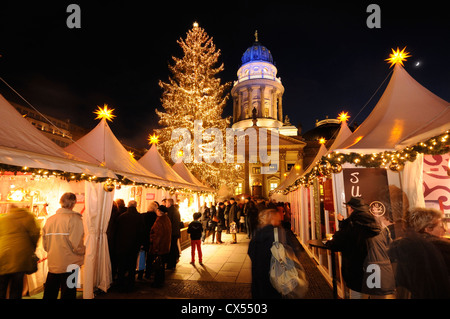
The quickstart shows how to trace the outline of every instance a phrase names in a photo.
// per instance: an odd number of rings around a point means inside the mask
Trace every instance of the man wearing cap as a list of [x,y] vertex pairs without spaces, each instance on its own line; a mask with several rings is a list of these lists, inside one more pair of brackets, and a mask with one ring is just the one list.
[[328,241],[327,244],[332,250],[342,252],[342,276],[347,286],[351,291],[351,298],[362,294],[364,275],[364,264],[367,254],[368,241],[373,237],[380,233],[381,229],[374,217],[369,211],[369,208],[361,197],[352,197],[348,202],[344,203],[347,208],[348,217],[344,220],[341,214],[338,218],[339,220],[339,230],[333,236],[332,240]]

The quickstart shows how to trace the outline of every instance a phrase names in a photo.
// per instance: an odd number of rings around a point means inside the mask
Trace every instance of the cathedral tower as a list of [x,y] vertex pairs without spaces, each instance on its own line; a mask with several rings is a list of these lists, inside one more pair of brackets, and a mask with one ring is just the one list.
[[255,43],[245,51],[241,59],[242,64],[237,73],[238,79],[234,84],[231,93],[233,100],[233,128],[245,128],[253,126],[252,117],[252,110],[256,109],[257,125],[260,127],[275,128],[281,128],[283,123],[282,96],[284,92],[284,88],[279,77],[277,79],[277,69],[274,64],[273,58],[271,52],[259,42],[257,32],[255,32]]

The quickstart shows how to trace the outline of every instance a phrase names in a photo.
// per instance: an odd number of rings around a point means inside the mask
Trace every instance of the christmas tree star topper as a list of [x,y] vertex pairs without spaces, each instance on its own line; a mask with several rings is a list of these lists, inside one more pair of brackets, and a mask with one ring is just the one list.
[[391,67],[397,64],[401,64],[403,67],[403,61],[406,61],[408,57],[411,57],[411,55],[409,55],[409,52],[405,52],[406,47],[405,47],[400,51],[398,47],[397,46],[397,50],[392,49],[392,53],[388,56],[390,57],[384,61],[388,61],[388,63],[391,63]]
[[105,119],[111,122],[114,117],[117,117],[111,113],[115,110],[113,109],[108,109],[108,105],[106,104],[104,104],[104,108],[103,109],[99,106],[98,105],[98,110],[94,111],[94,115],[95,114],[98,116],[94,119]]

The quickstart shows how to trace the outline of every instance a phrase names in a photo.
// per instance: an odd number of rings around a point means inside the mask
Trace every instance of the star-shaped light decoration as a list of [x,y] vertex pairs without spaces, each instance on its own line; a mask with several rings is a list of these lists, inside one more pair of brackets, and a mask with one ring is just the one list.
[[103,110],[99,105],[98,108],[96,111],[93,112],[98,116],[94,119],[105,119],[111,122],[114,117],[117,117],[111,113],[115,110],[113,109],[108,109],[108,105],[106,104],[104,104]]
[[406,61],[407,58],[411,57],[411,55],[409,55],[409,52],[405,52],[406,47],[405,47],[400,51],[398,47],[397,50],[392,49],[392,53],[390,54],[388,59],[384,60],[391,64],[390,68],[395,65],[397,64],[401,64],[403,67],[403,61]]
[[149,144],[153,145],[151,144],[153,144],[157,145],[159,142],[159,136],[156,135],[156,133],[152,134],[154,135],[149,135],[148,140]]
[[325,144],[326,140],[324,137],[321,137],[319,140],[319,144]]
[[348,114],[348,112],[346,112],[342,111],[342,112],[338,114],[338,120],[341,122],[345,122],[343,121],[347,122],[350,117]]

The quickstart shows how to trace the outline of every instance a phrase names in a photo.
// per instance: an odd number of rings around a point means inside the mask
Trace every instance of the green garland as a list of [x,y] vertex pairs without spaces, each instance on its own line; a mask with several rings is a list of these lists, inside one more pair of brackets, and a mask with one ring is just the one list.
[[358,167],[375,168],[385,167],[393,171],[401,171],[407,161],[412,162],[416,160],[418,154],[433,155],[442,155],[450,152],[449,137],[449,130],[444,133],[431,138],[424,142],[420,142],[414,145],[399,151],[386,151],[378,153],[366,154],[333,152],[323,157],[315,165],[310,172],[297,179],[295,182],[283,190],[277,191],[281,193],[286,194],[295,190],[302,186],[307,187],[311,186],[315,178],[320,177],[329,177],[333,173],[339,173],[342,169],[342,164],[347,163],[351,163]]
[[123,176],[116,174],[118,178],[116,179],[105,177],[99,177],[82,173],[74,173],[57,170],[51,170],[47,169],[18,166],[0,163],[0,176],[4,175],[5,172],[10,172],[17,176],[18,173],[29,174],[34,177],[44,178],[48,178],[52,176],[68,181],[73,181],[77,182],[84,181],[90,181],[120,185],[134,185],[165,190],[173,193],[177,191],[184,193],[208,194],[211,192],[203,191],[195,191],[188,188],[180,187],[170,187],[153,184],[132,181]]

